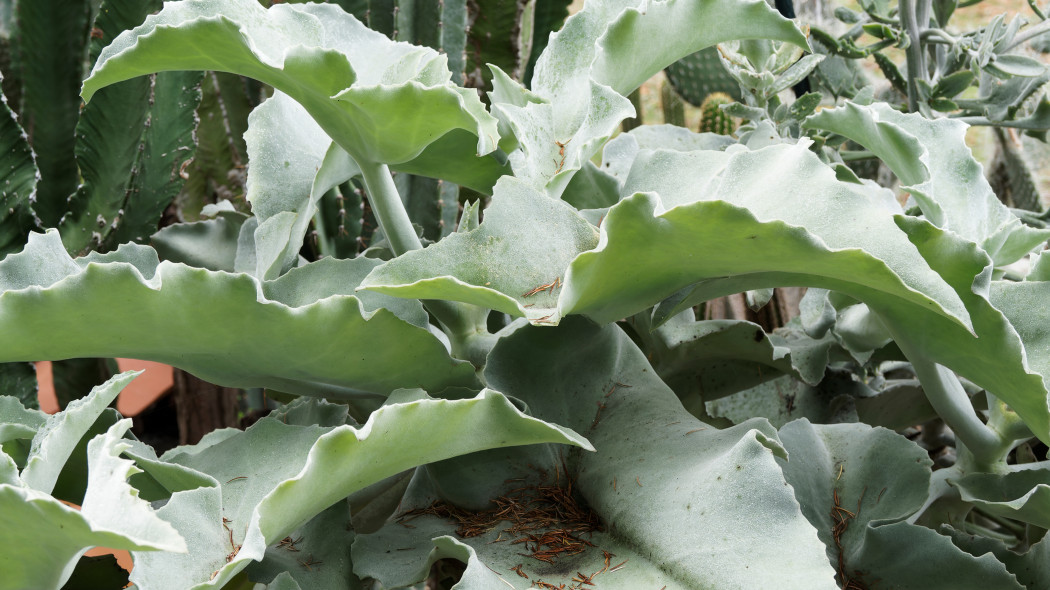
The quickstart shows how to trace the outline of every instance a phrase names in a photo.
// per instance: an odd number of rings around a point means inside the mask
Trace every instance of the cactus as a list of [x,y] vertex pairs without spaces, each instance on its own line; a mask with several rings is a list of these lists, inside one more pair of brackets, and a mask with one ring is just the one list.
[[[165,72],[152,77],[137,78],[108,89],[83,109],[76,127],[76,159],[83,181],[69,200],[59,226],[67,250],[77,254],[93,249],[108,250],[128,241],[142,241],[156,230],[164,210],[180,191],[184,164],[194,155],[193,131],[196,124],[196,111],[200,95],[196,88],[201,78],[201,73]],[[93,57],[120,32],[141,23],[151,11],[160,9],[161,1],[108,0],[100,11],[93,30],[91,52]]]
[[682,100],[669,81],[664,80],[661,86],[661,104],[665,123],[685,127],[685,112],[684,105]]
[[247,118],[252,109],[259,104],[262,97],[258,83],[232,74],[208,71],[201,82],[201,101],[197,111],[198,118],[196,155],[185,171],[186,178],[181,191],[174,201],[179,218],[186,221],[197,221],[204,205],[226,199],[247,210],[247,205],[243,198],[245,187],[245,166],[247,162],[247,152],[243,136],[247,128]]
[[727,94],[735,100],[740,100],[741,92],[738,84],[727,72],[719,59],[716,47],[710,47],[679,60],[665,69],[665,74],[677,93],[686,101],[695,106],[700,106],[705,98],[712,93],[719,92]]
[[713,93],[704,99],[701,105],[701,118],[699,132],[710,132],[722,135],[730,135],[735,131],[735,126],[732,118],[719,106],[730,104],[734,102],[731,97],[723,93]]
[[79,178],[72,140],[81,102],[79,95],[80,83],[86,73],[84,56],[91,30],[91,2],[87,0],[68,1],[60,0],[34,0],[20,2],[16,4],[15,58],[18,76],[22,81],[22,105],[16,106],[35,153],[41,178],[36,188],[33,210],[42,226],[56,227],[65,210],[67,197],[77,188]]

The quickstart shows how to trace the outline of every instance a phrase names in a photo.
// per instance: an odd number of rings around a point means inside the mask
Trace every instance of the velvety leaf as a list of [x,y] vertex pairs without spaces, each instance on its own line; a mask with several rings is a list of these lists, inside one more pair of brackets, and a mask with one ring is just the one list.
[[1016,467],[1007,472],[999,474],[987,473],[971,473],[951,482],[959,491],[963,501],[970,502],[989,513],[1047,528],[1050,523],[1050,471],[1045,468],[1035,468],[1027,469]]
[[45,423],[33,438],[33,444],[28,461],[22,473],[22,479],[28,487],[47,494],[51,493],[63,467],[77,445],[102,412],[129,382],[142,372],[126,372],[109,379],[106,383],[94,388],[87,397],[71,402],[64,411],[48,417]]
[[130,461],[118,457],[123,445],[119,439],[131,426],[129,419],[114,425],[107,434],[89,443],[89,463],[92,467],[82,512],[67,506],[45,493],[26,487],[0,484],[0,507],[10,531],[19,531],[23,541],[11,545],[0,557],[0,565],[5,573],[0,588],[59,588],[70,575],[82,553],[88,548],[102,546],[118,549],[153,551],[186,551],[186,543],[166,522],[162,521],[124,480],[135,470]]
[[[25,251],[0,262],[0,324],[6,336],[0,343],[0,360],[18,360],[98,356],[143,358],[181,367],[208,381],[232,387],[267,387],[291,393],[337,397],[380,397],[401,386],[424,384],[437,390],[452,385],[475,384],[474,370],[468,363],[452,360],[439,340],[417,325],[424,313],[418,303],[352,297],[360,276],[377,263],[371,260],[322,261],[274,282],[260,282],[249,276],[202,270],[168,262],[157,263],[156,253],[147,247],[128,245],[94,265],[89,257],[75,261],[64,254],[56,232],[33,236]],[[46,335],[62,332],[60,341]]]
[[[915,305],[967,325],[969,320],[958,296],[926,263],[881,204],[880,190],[837,181],[832,170],[804,147],[779,144],[753,151],[733,147],[724,152],[639,151],[621,193],[627,197],[610,210],[602,225],[602,241],[597,249],[576,257],[569,268],[559,303],[562,313],[582,313],[603,322],[633,314],[690,284],[700,283],[672,309],[658,312],[662,318],[713,297],[764,287],[790,285],[829,286],[862,300],[868,298],[893,300],[895,305]],[[746,277],[754,285],[739,289],[736,277]]]
[[350,553],[351,544],[355,538],[347,502],[341,500],[325,510],[277,543],[267,547],[264,559],[247,567],[245,572],[252,581],[271,584],[284,572],[294,580],[300,587],[321,590],[357,590],[362,587],[359,579],[353,574]]
[[1050,230],[1041,230],[1024,225],[996,196],[965,141],[966,124],[946,118],[929,119],[917,114],[902,114],[883,102],[865,106],[848,103],[841,107],[823,110],[806,120],[804,127],[827,130],[842,135],[863,146],[883,160],[901,180],[902,187],[916,199],[926,218],[936,225],[952,231],[980,245],[999,267],[1014,262],[1050,237]]
[[[264,418],[247,430],[194,453],[181,453],[170,460],[213,478],[213,486],[175,493],[158,514],[169,521],[187,538],[190,554],[135,555],[136,563],[131,580],[144,589],[157,585],[220,587],[252,562],[265,559],[268,546],[276,545],[330,506],[357,490],[416,465],[483,449],[522,444],[557,442],[590,447],[586,440],[571,431],[525,416],[500,394],[486,390],[473,399],[455,401],[426,399],[386,406],[374,412],[363,427],[290,426],[274,418]],[[349,571],[333,562],[335,573]]]
[[787,330],[767,335],[756,323],[734,320],[709,320],[696,322],[668,323],[653,331],[653,346],[648,347],[654,356],[654,365],[661,378],[681,397],[694,391],[702,392],[703,399],[708,401],[734,393],[787,373],[795,375],[810,385],[815,385],[823,379],[830,349],[835,343],[829,336],[817,341]]
[[3,394],[0,398],[0,443],[15,439],[31,439],[35,437],[36,433],[47,421],[47,415],[35,408],[26,407],[18,398]]
[[872,581],[877,576],[888,587],[910,590],[942,589],[949,590],[965,587],[986,587],[1007,590],[1019,590],[1023,588],[1003,564],[990,554],[974,557],[957,548],[950,539],[928,528],[903,521],[865,529],[863,541],[864,550],[850,566],[871,575]]
[[790,376],[781,376],[733,394],[708,401],[708,396],[694,395],[682,399],[687,408],[700,415],[699,403],[703,403],[706,415],[727,420],[731,423],[738,424],[755,417],[765,417],[774,427],[781,427],[793,420],[807,419],[816,423],[846,423],[858,421],[855,396],[862,387],[836,374],[829,374],[819,385],[809,385]]
[[[255,232],[256,249],[259,254],[255,275],[262,279],[275,279],[296,263],[309,225],[317,211],[317,203],[325,192],[359,174],[357,167],[314,121],[305,109],[284,93],[278,92],[252,112],[245,138],[251,163],[248,169],[247,198],[260,225]],[[282,240],[267,230],[269,225],[289,224]],[[279,213],[290,213],[290,216],[278,217]]]
[[[549,44],[536,62],[531,89],[542,101],[515,105],[493,100],[493,112],[512,129],[522,148],[509,156],[516,175],[555,197],[560,196],[571,178],[614,132],[622,120],[633,115],[634,110],[625,96],[668,65],[703,48],[735,38],[774,38],[808,46],[798,27],[761,2],[720,1],[700,3],[677,1],[655,4],[623,0],[593,1],[567,20],[560,31],[552,35]],[[718,27],[706,26],[711,22],[721,23]],[[657,37],[663,42],[651,43]]]
[[792,486],[806,516],[815,527],[828,550],[828,560],[838,568],[839,574],[861,583],[886,585],[895,588],[950,588],[973,587],[1020,588],[1002,564],[990,556],[974,559],[953,545],[950,539],[924,527],[907,523],[903,520],[922,507],[928,493],[931,463],[925,451],[896,433],[862,424],[813,425],[805,421],[795,421],[780,429],[780,436],[789,458],[780,461],[786,479]]
[[1017,580],[1029,590],[1040,590],[1050,584],[1050,538],[1045,536],[1023,553],[1014,552],[1001,541],[962,532],[947,525],[942,525],[941,529],[945,534],[949,534],[955,544],[975,557],[980,557],[990,552],[1006,565],[1007,569],[1016,576]]
[[[555,294],[564,269],[575,255],[597,245],[596,229],[567,204],[547,198],[544,194],[513,177],[504,177],[497,185],[490,208],[486,210],[484,223],[469,232],[458,232],[427,248],[405,254],[377,268],[362,283],[362,288],[401,297],[456,300],[471,303],[537,322],[556,323],[558,319]],[[537,291],[544,284],[549,288]]]
[[[462,588],[499,588],[492,571],[514,588],[525,589],[537,578],[556,585],[583,574],[603,588],[822,588],[836,588],[822,545],[801,512],[773,457],[783,454],[772,428],[762,419],[720,431],[693,418],[654,374],[642,354],[616,326],[599,327],[580,319],[568,319],[556,328],[523,327],[499,341],[488,358],[486,381],[527,404],[534,415],[587,432],[597,453],[565,452],[560,462],[556,456],[534,468],[517,464],[526,481],[504,481],[504,468],[455,472],[468,478],[456,484],[466,492],[498,486],[507,491],[529,485],[567,485],[566,475],[583,503],[599,517],[606,530],[588,538],[596,546],[576,555],[563,555],[550,564],[520,555],[524,546],[509,541],[520,537],[501,524],[481,537],[452,537],[458,525],[435,516],[420,516],[404,523],[418,528],[409,530],[394,521],[374,535],[358,535],[353,554],[357,573],[375,575],[386,585],[410,584],[421,579],[432,559],[449,555],[469,562]],[[627,559],[622,569],[592,574]],[[548,472],[552,467],[565,472],[558,481]],[[528,581],[510,570],[519,564]],[[747,557],[762,554],[761,564]],[[616,555],[607,562],[602,550]],[[462,464],[479,455],[456,460]],[[493,542],[503,530],[502,542]]]
[[[648,182],[628,186],[659,192],[635,194],[612,208],[602,224],[603,248],[577,256],[570,267],[559,302],[561,313],[584,313],[599,321],[611,321],[634,313],[694,281],[698,283],[661,304],[654,314],[657,322],[711,298],[758,288],[791,284],[813,286],[841,292],[868,305],[906,354],[921,354],[953,370],[1009,403],[1041,439],[1050,437],[1050,412],[1047,407],[1047,390],[1041,377],[1030,370],[1023,345],[1013,326],[988,300],[991,259],[973,243],[916,218],[890,215],[875,189],[833,180],[834,173],[801,146],[775,145],[755,151],[698,154],[728,160],[723,172],[706,160],[677,168],[670,176],[655,165],[700,158],[696,155],[654,151],[643,169]],[[767,178],[776,178],[777,198],[762,197],[770,187]],[[680,256],[680,252],[704,252],[704,257]],[[652,268],[653,276],[638,274]]]
[[303,105],[320,126],[358,162],[404,164],[414,172],[425,169],[433,175],[443,173],[452,181],[484,190],[495,180],[491,166],[483,170],[434,165],[467,160],[494,150],[498,141],[495,119],[487,113],[474,91],[451,85],[445,58],[433,50],[389,41],[335,6],[326,4],[278,4],[267,10],[251,0],[190,0],[169,4],[141,26],[120,36],[104,50],[83,89],[86,101],[101,87],[146,73],[174,69],[216,69],[248,76],[274,86]]
[[190,223],[173,224],[162,229],[150,238],[150,243],[157,252],[160,259],[182,263],[192,267],[216,271],[234,272],[237,249],[237,239],[241,228],[247,217],[243,214],[231,211],[218,214],[214,218]]

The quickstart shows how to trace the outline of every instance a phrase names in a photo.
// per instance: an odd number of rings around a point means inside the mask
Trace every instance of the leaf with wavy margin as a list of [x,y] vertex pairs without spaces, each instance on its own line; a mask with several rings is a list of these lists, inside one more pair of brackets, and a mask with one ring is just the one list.
[[966,142],[967,124],[947,118],[929,119],[916,113],[904,114],[883,103],[862,106],[848,102],[841,107],[822,110],[805,120],[803,128],[826,130],[846,137],[869,150],[885,162],[901,180],[902,188],[915,198],[926,218],[939,227],[950,230],[976,243],[989,254],[998,267],[1016,261],[1050,237],[1050,230],[1041,230],[1024,225],[996,196]]
[[267,10],[252,0],[189,0],[167,3],[161,12],[148,18],[143,25],[121,34],[104,50],[81,91],[86,102],[101,87],[151,72],[173,70],[216,70],[240,74],[270,84],[303,105],[326,133],[358,162],[389,164],[412,173],[441,177],[486,192],[504,168],[492,158],[477,158],[495,150],[499,138],[496,119],[487,112],[474,90],[452,85],[446,58],[434,50],[391,41],[332,4],[278,4]]
[[119,456],[127,444],[120,439],[131,428],[131,419],[125,419],[115,424],[104,434],[88,443],[88,485],[82,510],[71,508],[45,493],[28,487],[0,484],[0,511],[7,531],[19,531],[19,542],[11,544],[0,558],[0,568],[4,572],[0,588],[13,590],[23,588],[59,588],[70,575],[81,555],[90,547],[101,546],[124,550],[182,552],[187,550],[187,543],[170,524],[161,519],[125,480],[137,471],[132,462]]
[[352,295],[360,279],[379,262],[370,259],[342,260],[326,259],[292,271],[275,281],[261,282],[247,275],[215,272],[157,260],[156,252],[145,246],[125,245],[113,254],[72,259],[63,250],[57,233],[33,234],[25,251],[0,261],[0,352],[2,361],[97,357],[126,357],[157,361],[183,368],[208,381],[232,387],[267,387],[290,393],[348,398],[363,397],[379,398],[400,387],[425,385],[436,390],[455,385],[470,386],[477,382],[471,364],[452,359],[442,344],[425,327],[425,314],[418,302],[400,301],[373,293],[372,298]]
[[552,35],[548,45],[537,61],[532,80],[532,93],[540,100],[503,103],[500,99],[513,93],[494,95],[493,112],[513,130],[521,149],[509,155],[516,175],[558,198],[571,178],[616,130],[621,120],[635,113],[625,96],[668,65],[703,48],[734,39],[768,38],[786,41],[808,48],[806,38],[794,23],[782,17],[762,1],[714,0],[699,2],[676,0],[661,2],[630,0],[592,0],[566,21],[562,29]]
[[953,545],[950,539],[922,526],[906,523],[904,519],[919,510],[927,497],[931,463],[925,451],[896,433],[862,424],[816,425],[802,419],[780,428],[780,438],[788,453],[788,460],[780,460],[786,480],[793,488],[806,516],[815,527],[828,549],[828,560],[842,573],[859,582],[901,589],[990,587],[1017,589],[1021,587],[1003,565],[990,555],[974,558]]
[[[523,546],[510,544],[513,533],[504,530],[503,542],[491,543],[500,534],[495,529],[480,537],[454,538],[456,524],[430,515],[412,519],[413,530],[392,522],[375,535],[358,535],[353,554],[357,574],[377,576],[385,586],[411,584],[424,578],[429,562],[446,555],[468,562],[462,588],[491,590],[502,586],[491,570],[516,589],[528,588],[534,579],[567,584],[579,571],[588,576],[604,567],[603,550],[616,554],[610,565],[629,559],[622,569],[593,576],[598,588],[666,588],[676,590],[700,588],[836,588],[823,546],[801,511],[773,456],[784,455],[773,428],[760,418],[722,431],[694,419],[656,376],[638,348],[615,326],[599,327],[577,317],[555,328],[524,327],[499,341],[489,356],[485,374],[487,381],[526,403],[535,415],[588,433],[597,453],[564,453],[564,467],[575,480],[572,486],[604,523],[606,530],[588,538],[596,546],[581,554],[561,557],[551,565],[520,556]],[[506,472],[481,465],[478,470],[455,469],[452,480],[476,504],[488,500],[492,484],[502,483],[503,493],[526,484],[504,480]],[[537,473],[523,464],[517,466],[535,485]],[[510,570],[519,563],[531,580],[520,578]],[[461,468],[483,456],[471,456],[456,460]],[[563,467],[555,456],[540,468]],[[554,479],[548,475],[543,485],[553,485]],[[761,564],[751,558],[762,554]]]
[[189,554],[134,554],[136,565],[131,578],[140,588],[165,587],[219,588],[254,561],[263,560],[268,549],[332,505],[357,490],[418,465],[476,451],[507,446],[554,442],[591,448],[587,440],[569,430],[522,414],[501,394],[486,389],[475,398],[457,401],[428,399],[387,405],[374,412],[363,427],[290,426],[276,419],[264,418],[243,433],[238,433],[195,453],[181,453],[170,460],[211,480],[212,486],[174,493],[158,514],[172,523],[188,540]]

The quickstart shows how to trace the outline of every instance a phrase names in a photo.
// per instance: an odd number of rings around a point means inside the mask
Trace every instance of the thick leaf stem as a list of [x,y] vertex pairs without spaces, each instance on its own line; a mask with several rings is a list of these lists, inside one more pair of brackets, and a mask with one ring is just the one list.
[[1003,440],[998,433],[984,424],[976,414],[969,398],[956,375],[950,370],[919,355],[909,354],[905,351],[911,362],[929,401],[938,414],[972,454],[977,468],[981,470],[989,470],[1002,460],[1011,445],[1011,441]]
[[[358,161],[371,207],[384,234],[387,238],[395,255],[399,256],[413,250],[421,250],[423,246],[412,224],[399,194],[388,167],[384,164]],[[479,322],[465,305],[454,302],[437,300],[423,300],[424,306],[439,322],[452,341],[453,352],[473,348],[467,344],[474,341],[482,333],[487,334],[483,322]]]
[[409,251],[422,249],[422,244],[416,233],[392,178],[388,167],[384,164],[358,161],[372,209],[383,232],[387,238],[395,255],[399,256]]
[[916,3],[924,0],[899,0],[899,10],[901,22],[909,39],[909,44],[906,50],[906,56],[908,83],[908,98],[909,112],[918,112],[918,99],[917,80],[926,80],[926,71],[924,61],[924,57],[921,40],[921,31],[917,17]]

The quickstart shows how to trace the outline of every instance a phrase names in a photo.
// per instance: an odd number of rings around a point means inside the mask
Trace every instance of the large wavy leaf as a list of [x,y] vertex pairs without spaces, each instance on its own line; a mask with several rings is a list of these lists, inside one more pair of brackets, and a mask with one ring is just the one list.
[[[610,209],[602,222],[599,242],[577,239],[589,225],[567,207],[540,206],[542,195],[516,180],[502,182],[513,202],[496,191],[491,212],[481,226],[454,243],[448,241],[378,268],[362,286],[401,296],[460,299],[549,324],[570,313],[583,313],[602,323],[633,315],[688,285],[704,281],[704,289],[725,291],[704,298],[739,292],[732,278],[742,276],[765,287],[787,285],[832,286],[854,296],[929,309],[967,327],[970,321],[959,297],[928,265],[869,188],[837,181],[832,170],[802,146],[777,145],[754,151],[738,148],[722,151],[637,150],[621,193],[628,197]],[[524,298],[529,291],[557,279],[565,283],[555,297],[553,288]],[[453,271],[435,261],[439,256],[459,265]],[[694,304],[696,297],[688,297],[674,312]],[[500,243],[498,248],[480,248],[481,243]],[[497,301],[492,295],[493,289],[503,294]],[[526,298],[537,306],[526,310]]]
[[140,588],[195,587],[220,587],[252,562],[265,559],[267,550],[351,493],[414,466],[475,451],[506,446],[554,442],[591,448],[587,441],[574,432],[524,415],[502,395],[486,389],[475,398],[457,401],[420,399],[421,391],[399,393],[416,400],[387,405],[373,413],[365,425],[330,427],[289,425],[276,418],[265,418],[242,433],[236,433],[197,452],[183,452],[170,460],[211,480],[212,485],[175,493],[159,513],[189,540],[189,554],[135,554],[136,565],[131,578]]
[[49,417],[33,438],[33,445],[21,477],[28,487],[47,494],[52,492],[62,470],[74,449],[89,430],[103,411],[114,401],[120,392],[139,372],[127,372],[111,378],[107,382],[92,389],[88,396],[70,403],[64,411]]
[[952,231],[976,243],[989,254],[997,266],[1013,263],[1050,237],[1050,230],[1040,230],[1026,226],[997,198],[965,141],[966,124],[949,119],[929,119],[917,114],[902,114],[884,103],[862,106],[848,102],[839,108],[822,110],[805,121],[804,127],[831,131],[848,138],[869,150],[889,165],[907,191],[915,198],[927,219],[938,226]]
[[[590,2],[566,21],[564,27],[554,35],[536,63],[531,88],[539,100],[522,103],[505,102],[500,94],[493,95],[493,111],[513,130],[522,151],[510,154],[515,174],[556,197],[561,194],[570,179],[615,131],[621,120],[633,115],[633,108],[625,97],[645,80],[677,60],[706,47],[733,39],[762,38],[777,39],[809,47],[800,29],[762,2],[729,0],[652,2],[648,0],[604,0]],[[507,78],[498,71],[495,78]],[[660,43],[650,41],[659,37]]]
[[489,158],[472,166],[452,166],[493,151],[499,138],[495,120],[485,109],[475,92],[451,84],[446,58],[434,50],[390,41],[332,4],[278,4],[267,10],[251,0],[188,0],[168,4],[138,27],[121,35],[103,51],[82,92],[86,101],[101,87],[146,73],[178,69],[227,71],[258,79],[279,89],[301,103],[327,134],[359,162],[403,165],[407,171],[443,177],[487,192],[503,167]]
[[[19,532],[20,538],[0,558],[0,564],[5,574],[0,581],[0,589],[32,588],[59,588],[70,575],[81,555],[89,548],[99,546],[129,550],[186,552],[187,544],[171,525],[160,518],[126,481],[136,470],[132,462],[119,456],[128,445],[120,439],[131,428],[131,419],[125,419],[115,424],[104,434],[88,443],[89,476],[82,511],[71,508],[46,493],[20,485],[0,484],[0,506],[6,530]],[[57,464],[61,464],[61,457],[53,457]]]
[[371,301],[351,295],[360,280],[378,262],[367,259],[318,261],[271,282],[260,282],[247,275],[195,269],[176,263],[157,261],[156,252],[144,246],[125,245],[113,254],[72,259],[63,252],[56,232],[32,235],[26,250],[0,262],[0,329],[6,334],[0,343],[0,360],[56,359],[91,356],[144,358],[182,367],[206,380],[233,387],[267,387],[292,393],[338,397],[382,396],[397,388],[424,384],[435,389],[476,383],[471,365],[451,359],[442,344],[425,327],[425,314],[418,302],[403,302],[377,295]]
[[[508,469],[502,457],[468,456],[449,466],[430,466],[445,491],[455,489],[460,500],[483,505],[494,487],[506,492],[528,485],[556,485],[550,470],[562,472],[558,482],[572,487],[606,527],[587,539],[596,546],[576,555],[562,555],[551,564],[527,557],[531,550],[510,542],[517,538],[503,523],[481,537],[453,537],[457,525],[436,516],[420,516],[407,522],[414,530],[392,521],[375,535],[358,535],[353,554],[357,573],[377,576],[385,586],[411,584],[423,579],[428,562],[447,556],[469,562],[460,588],[494,589],[505,585],[524,590],[538,578],[555,586],[589,575],[600,588],[825,588],[836,588],[822,545],[801,511],[773,456],[784,455],[771,425],[757,419],[722,431],[694,419],[660,380],[630,339],[615,326],[599,327],[579,318],[567,320],[557,328],[524,327],[499,341],[488,358],[486,381],[527,404],[535,415],[587,433],[597,452],[525,457],[511,467],[525,478],[506,480]],[[425,507],[427,499],[415,497],[424,504],[405,504],[403,508]],[[512,570],[517,564],[529,578],[522,578]],[[448,469],[448,480],[440,479],[442,469]],[[602,552],[616,554],[609,561]],[[614,566],[626,559],[623,569]]]
[[[405,254],[377,268],[362,283],[362,288],[401,297],[421,297],[464,301],[540,322],[556,323],[560,317],[556,305],[557,282],[574,256],[597,245],[597,230],[567,204],[547,198],[543,193],[514,177],[504,177],[496,186],[490,208],[486,210],[485,222],[471,231],[453,234],[425,249]],[[535,291],[541,285],[551,285],[546,289]]]
[[302,106],[283,93],[275,92],[274,96],[255,109],[250,116],[245,139],[250,160],[247,179],[247,198],[260,224],[254,235],[257,255],[255,277],[272,280],[291,267],[297,260],[309,225],[317,211],[317,203],[325,192],[359,174],[357,167],[342,149],[335,145]]

